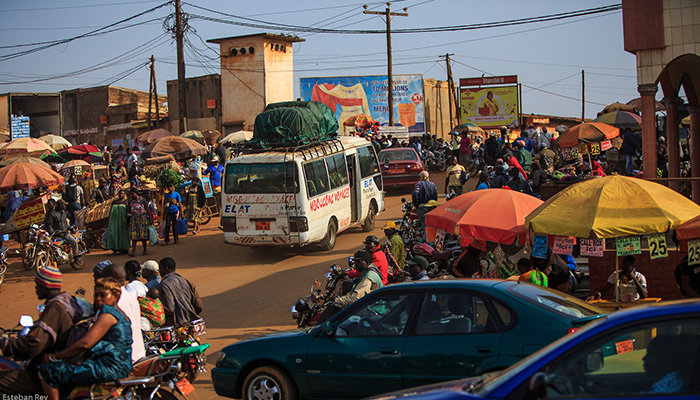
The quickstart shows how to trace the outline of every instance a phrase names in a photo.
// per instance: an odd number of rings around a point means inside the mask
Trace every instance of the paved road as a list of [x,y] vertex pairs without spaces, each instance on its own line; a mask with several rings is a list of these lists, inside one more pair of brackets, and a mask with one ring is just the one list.
[[[197,286],[205,306],[202,316],[206,321],[207,333],[203,341],[212,344],[207,352],[208,370],[212,368],[217,352],[226,345],[259,334],[296,328],[289,309],[300,296],[307,295],[315,278],[321,278],[334,263],[345,268],[348,256],[361,248],[366,234],[358,227],[339,234],[335,249],[329,252],[295,251],[275,251],[268,254],[259,254],[248,248],[224,245],[216,217],[197,236],[189,235],[182,237],[179,245],[152,248],[149,255],[135,257],[142,263],[149,259],[157,260],[169,256],[176,260],[179,273]],[[36,305],[40,303],[34,293],[33,273],[22,269],[19,254],[10,255],[10,265],[0,292],[0,327],[12,327],[23,313],[37,317]],[[112,256],[108,250],[87,255],[86,266],[82,271],[73,271],[68,265],[59,267],[63,273],[63,289],[71,294],[80,287],[87,288],[89,298],[92,294],[92,268],[97,262],[108,259],[115,263],[125,263],[128,256]],[[400,190],[389,190],[385,198],[385,211],[378,216],[374,234],[383,239],[381,227],[387,220],[395,220],[401,216],[401,196],[410,199],[410,189]],[[217,398],[208,372],[195,382],[197,399]],[[441,191],[444,183],[444,173],[433,173],[433,180]],[[471,190],[475,185],[474,179],[465,184],[465,190]],[[12,241],[11,246],[11,253],[18,248]]]

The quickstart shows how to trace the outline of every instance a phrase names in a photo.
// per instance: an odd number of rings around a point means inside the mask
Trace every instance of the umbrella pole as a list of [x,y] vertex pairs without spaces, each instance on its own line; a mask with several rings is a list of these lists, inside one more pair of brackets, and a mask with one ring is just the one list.
[[619,283],[620,279],[619,278],[619,258],[616,253],[615,256],[615,262],[616,260],[615,267],[615,273],[616,277],[615,286],[615,299],[616,303],[620,303]]
[[589,161],[589,167],[591,170],[592,173],[592,167],[593,169],[591,155],[589,151],[588,155]]

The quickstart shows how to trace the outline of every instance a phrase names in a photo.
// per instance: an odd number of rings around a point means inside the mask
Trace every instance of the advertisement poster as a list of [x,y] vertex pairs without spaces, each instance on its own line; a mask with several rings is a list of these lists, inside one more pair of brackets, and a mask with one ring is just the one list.
[[580,239],[580,255],[583,256],[603,257],[604,247],[604,239]]
[[503,126],[508,126],[517,120],[518,114],[518,95],[516,86],[506,86],[502,87],[460,88],[460,99],[462,122],[469,121],[483,128],[489,129],[493,129]]
[[[340,127],[339,134],[350,134],[354,131],[354,127],[347,126],[343,123],[353,116],[362,114],[370,116],[384,127],[389,125],[387,81],[387,75],[374,76],[336,77],[300,78],[300,98],[305,101],[319,101],[328,106],[335,114],[338,119]],[[424,115],[424,100],[422,75],[393,75],[394,96],[394,125],[408,128],[409,134],[423,134],[425,130]]]

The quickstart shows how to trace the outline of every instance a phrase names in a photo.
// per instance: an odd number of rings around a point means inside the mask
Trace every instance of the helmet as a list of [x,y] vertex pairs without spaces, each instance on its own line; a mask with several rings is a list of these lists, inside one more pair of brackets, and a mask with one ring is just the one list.
[[425,257],[430,257],[434,254],[435,250],[433,247],[426,243],[418,243],[413,246],[412,250],[415,255],[417,255]]

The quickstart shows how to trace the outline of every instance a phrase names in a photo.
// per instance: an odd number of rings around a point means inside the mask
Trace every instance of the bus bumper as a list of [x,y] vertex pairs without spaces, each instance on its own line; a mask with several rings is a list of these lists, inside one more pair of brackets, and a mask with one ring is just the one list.
[[302,233],[301,236],[281,236],[266,235],[246,236],[242,236],[232,232],[224,232],[224,243],[227,244],[243,246],[254,246],[258,245],[263,246],[295,246],[306,242],[304,237],[308,233]]

